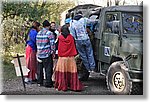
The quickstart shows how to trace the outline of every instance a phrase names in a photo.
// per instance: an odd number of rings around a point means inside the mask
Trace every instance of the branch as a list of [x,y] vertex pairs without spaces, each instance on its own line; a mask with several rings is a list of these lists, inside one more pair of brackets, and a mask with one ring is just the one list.
[[46,0],[43,0],[42,3],[42,7],[41,5],[42,9],[46,4]]
[[17,15],[16,11],[15,13],[4,16],[3,14],[3,19],[7,18],[13,15],[13,16]]

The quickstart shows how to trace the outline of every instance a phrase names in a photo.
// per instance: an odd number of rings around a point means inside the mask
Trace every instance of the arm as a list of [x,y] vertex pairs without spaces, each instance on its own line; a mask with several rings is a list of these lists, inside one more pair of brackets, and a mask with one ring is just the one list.
[[98,20],[96,19],[87,19],[86,17],[86,25],[88,26],[89,24],[89,30],[90,28],[91,32],[95,32],[95,28],[98,23]]
[[69,27],[70,33],[74,38],[75,39],[77,39],[77,35],[75,29],[75,27],[73,26],[75,26],[73,21],[71,21],[70,24],[70,29]]
[[36,43],[36,38],[37,32],[36,31],[32,31],[28,34],[30,34],[29,37],[30,35],[30,39],[35,45]]
[[47,32],[49,33],[48,36],[50,42],[51,50],[51,54],[54,54],[55,52],[55,47],[56,49],[55,45],[55,41],[54,36],[52,33],[53,32]]
[[85,18],[86,22],[89,23],[94,23],[98,22],[98,19],[91,19]]
[[70,33],[75,39],[75,28],[72,27],[74,26],[70,26],[70,30],[69,28],[70,32]]

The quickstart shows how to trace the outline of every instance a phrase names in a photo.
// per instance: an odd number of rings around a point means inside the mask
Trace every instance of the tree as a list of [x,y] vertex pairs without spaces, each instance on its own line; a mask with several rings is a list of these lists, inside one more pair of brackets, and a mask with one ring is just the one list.
[[43,1],[40,0],[39,2],[38,0],[35,2],[32,1],[28,2],[2,2],[3,9],[2,14],[2,20],[1,24],[3,25],[3,34],[2,32],[3,38],[3,53],[24,53],[25,49],[25,43],[24,38],[30,28],[33,21],[37,21],[41,23],[46,19],[50,21],[56,21],[56,23],[59,23],[60,21],[60,14],[67,9],[74,6],[74,4],[73,3],[68,1],[64,2],[59,1],[55,2],[47,2],[43,0]]

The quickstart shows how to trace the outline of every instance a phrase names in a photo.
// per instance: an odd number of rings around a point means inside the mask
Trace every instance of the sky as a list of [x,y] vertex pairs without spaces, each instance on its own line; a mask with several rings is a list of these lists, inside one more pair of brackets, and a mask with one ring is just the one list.
[[[96,4],[96,5],[105,6],[107,5],[107,1],[111,1],[114,2],[115,0],[69,0],[75,2],[76,5],[81,5],[81,4]],[[132,5],[131,4],[137,4],[138,1],[138,5],[140,2],[144,0],[125,0],[126,4]],[[119,0],[120,2],[123,2],[124,0]],[[117,0],[116,0],[117,1]]]
[[[93,4],[103,6],[107,6],[107,1],[113,1],[111,2],[118,1],[116,0],[0,0],[1,1],[10,1],[8,2],[13,1],[15,2],[20,1],[45,1],[52,2],[63,1],[61,2],[68,1],[75,2],[75,5],[79,5],[88,4]],[[137,1],[140,3],[140,2],[144,0],[118,0],[119,1],[123,2],[124,1],[128,4],[131,4],[129,5],[133,4],[137,4]]]

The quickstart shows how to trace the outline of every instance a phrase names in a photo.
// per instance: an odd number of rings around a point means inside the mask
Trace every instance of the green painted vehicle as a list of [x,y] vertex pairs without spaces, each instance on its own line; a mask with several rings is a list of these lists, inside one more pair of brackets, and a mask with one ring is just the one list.
[[141,6],[135,6],[131,5],[133,6],[117,6],[111,7],[101,8],[97,26],[96,29],[94,40],[94,51],[95,57],[97,64],[97,71],[106,76],[106,80],[108,88],[108,89],[116,94],[130,94],[132,90],[132,86],[133,82],[142,82],[143,78],[143,14],[143,10]]
[[[88,11],[86,12],[91,12],[89,15],[89,19],[94,18],[97,23],[95,27],[94,26],[93,34],[94,36],[92,40],[94,53],[96,64],[96,68],[95,72],[99,73],[102,75],[106,76],[106,83],[109,90],[115,94],[133,94],[131,93],[139,94],[143,94],[143,10],[142,6],[132,5],[128,6],[122,6],[102,7],[100,8],[95,11]],[[85,81],[88,78],[89,74],[88,72],[84,71],[84,77]]]

